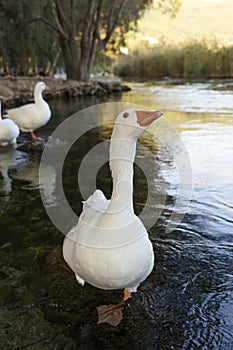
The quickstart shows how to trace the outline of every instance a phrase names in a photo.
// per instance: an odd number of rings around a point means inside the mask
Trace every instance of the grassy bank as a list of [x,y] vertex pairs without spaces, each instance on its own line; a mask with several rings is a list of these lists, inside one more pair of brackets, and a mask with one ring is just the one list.
[[160,78],[167,76],[174,78],[180,77],[185,78],[233,78],[233,46],[221,46],[215,41],[207,41],[197,42],[197,41],[178,45],[180,46],[164,45],[160,44],[153,47],[139,44],[138,48],[128,55],[121,56],[121,57],[116,63],[114,69],[116,74],[120,76],[135,77]]

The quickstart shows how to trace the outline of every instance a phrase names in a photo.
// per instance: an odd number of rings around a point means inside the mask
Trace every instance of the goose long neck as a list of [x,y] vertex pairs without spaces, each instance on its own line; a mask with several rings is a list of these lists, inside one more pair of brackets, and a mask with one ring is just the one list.
[[42,95],[42,91],[36,88],[35,87],[34,96],[34,100],[36,104],[40,104],[44,102],[45,102]]
[[111,140],[110,149],[110,167],[112,175],[113,181],[113,190],[111,199],[109,209],[115,212],[117,211],[128,210],[133,211],[133,165],[135,157],[136,149],[136,141],[114,137],[114,133]]

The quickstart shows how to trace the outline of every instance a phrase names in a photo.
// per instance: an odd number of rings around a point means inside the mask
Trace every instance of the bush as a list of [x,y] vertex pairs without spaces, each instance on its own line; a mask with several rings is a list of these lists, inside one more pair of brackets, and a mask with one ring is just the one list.
[[219,46],[216,41],[204,41],[200,42],[196,41],[191,41],[179,46],[165,45],[157,45],[153,48],[146,46],[140,45],[140,50],[138,49],[134,51],[129,55],[122,55],[115,64],[114,69],[115,74],[124,77],[135,77],[160,78],[166,76],[177,78],[233,78],[233,47]]

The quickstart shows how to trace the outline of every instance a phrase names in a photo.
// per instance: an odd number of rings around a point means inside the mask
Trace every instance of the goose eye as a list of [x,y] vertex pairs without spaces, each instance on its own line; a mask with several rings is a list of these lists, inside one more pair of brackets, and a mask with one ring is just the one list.
[[127,118],[129,115],[128,111],[127,113],[126,111],[123,115],[124,118]]

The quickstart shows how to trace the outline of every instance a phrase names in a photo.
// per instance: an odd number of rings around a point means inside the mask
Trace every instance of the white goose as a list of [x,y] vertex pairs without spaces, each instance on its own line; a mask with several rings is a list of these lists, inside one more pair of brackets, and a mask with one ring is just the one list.
[[1,100],[0,103],[0,144],[1,146],[5,146],[11,144],[13,145],[16,144],[16,140],[19,135],[19,129],[17,125],[11,120],[6,118],[7,119],[2,119],[1,114]]
[[7,111],[7,117],[13,120],[19,127],[23,132],[30,132],[33,139],[39,138],[35,136],[34,131],[44,125],[49,121],[51,116],[51,112],[48,103],[43,99],[42,92],[46,89],[48,89],[47,85],[43,82],[39,82],[35,85],[34,92],[34,99],[35,103],[31,103],[17,108],[11,109]]
[[96,190],[84,203],[83,210],[78,223],[67,235],[63,244],[63,256],[67,263],[74,272],[77,280],[83,286],[85,281],[98,288],[107,290],[124,289],[124,300],[116,305],[106,305],[98,307],[99,323],[106,322],[115,326],[122,320],[122,310],[126,301],[130,297],[131,293],[136,291],[140,283],[145,280],[152,270],[154,263],[154,255],[152,245],[149,239],[146,229],[138,217],[134,214],[133,205],[133,166],[136,150],[137,139],[144,133],[151,123],[163,114],[159,111],[151,112],[130,110],[124,111],[116,118],[110,145],[110,164],[113,180],[113,191],[111,200],[107,200],[101,190]]

